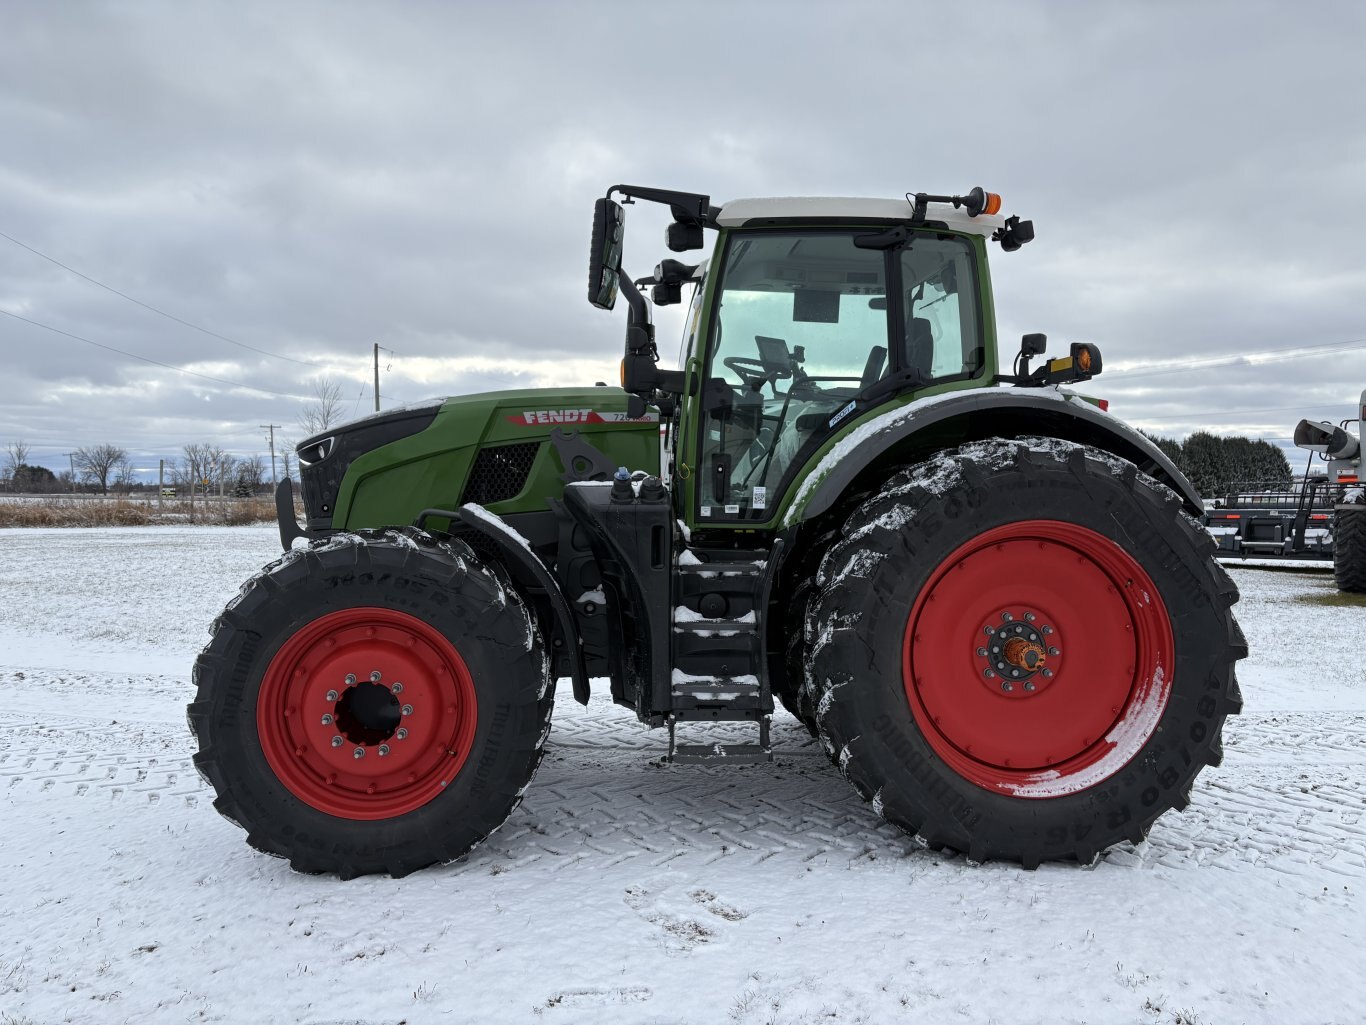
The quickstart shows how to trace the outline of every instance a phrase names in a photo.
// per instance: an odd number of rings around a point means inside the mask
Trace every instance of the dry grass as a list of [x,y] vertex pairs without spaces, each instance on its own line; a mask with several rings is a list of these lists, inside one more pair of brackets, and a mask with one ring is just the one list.
[[0,527],[81,527],[136,526],[194,523],[233,526],[273,522],[275,518],[274,501],[268,498],[236,499],[195,503],[192,516],[190,502],[179,500],[158,504],[155,500],[46,498],[0,503]]

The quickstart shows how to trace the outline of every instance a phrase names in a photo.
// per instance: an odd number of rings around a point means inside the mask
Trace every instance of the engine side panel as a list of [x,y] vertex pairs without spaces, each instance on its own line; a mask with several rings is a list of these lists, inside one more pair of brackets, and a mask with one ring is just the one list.
[[[409,523],[425,508],[453,509],[473,501],[500,515],[546,511],[547,500],[562,497],[564,486],[559,458],[549,440],[553,430],[571,430],[602,452],[611,463],[658,474],[660,463],[658,418],[628,419],[624,394],[619,389],[600,387],[574,390],[529,390],[498,392],[446,399],[428,428],[356,455],[345,471],[330,518],[333,529],[355,529]],[[309,510],[311,524],[316,525],[314,509]]]

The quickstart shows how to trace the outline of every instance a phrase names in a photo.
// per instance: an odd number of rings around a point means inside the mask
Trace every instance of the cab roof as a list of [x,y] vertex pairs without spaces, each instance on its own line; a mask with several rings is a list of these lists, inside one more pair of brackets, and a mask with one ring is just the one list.
[[[739,198],[726,203],[715,218],[720,227],[756,226],[793,221],[901,223],[911,222],[912,203],[904,198],[820,197]],[[1005,224],[1002,214],[983,214],[973,217],[947,203],[930,202],[926,220],[945,224],[952,230],[987,236]]]

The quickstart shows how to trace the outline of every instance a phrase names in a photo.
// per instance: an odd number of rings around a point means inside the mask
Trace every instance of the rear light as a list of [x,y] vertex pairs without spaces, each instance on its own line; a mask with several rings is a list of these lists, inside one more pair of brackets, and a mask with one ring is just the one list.
[[1312,521],[1327,521],[1330,517],[1326,514],[1314,514],[1308,518]]

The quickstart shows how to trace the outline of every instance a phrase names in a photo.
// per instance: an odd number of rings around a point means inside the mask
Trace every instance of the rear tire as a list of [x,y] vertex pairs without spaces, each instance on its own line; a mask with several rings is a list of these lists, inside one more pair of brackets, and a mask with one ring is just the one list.
[[899,474],[848,518],[842,540],[824,557],[807,626],[808,684],[815,698],[817,724],[828,753],[861,795],[891,821],[936,849],[953,848],[977,860],[1006,859],[1032,867],[1043,861],[1074,858],[1086,863],[1117,841],[1140,841],[1159,814],[1186,805],[1194,778],[1204,764],[1219,764],[1222,721],[1241,706],[1233,669],[1247,648],[1230,610],[1238,591],[1212,557],[1212,543],[1171,492],[1107,453],[1050,439],[971,443]]
[[1339,506],[1336,512],[1336,523],[1334,533],[1334,571],[1336,587],[1341,591],[1357,593],[1366,592],[1366,506]]
[[490,835],[516,807],[541,758],[553,701],[553,684],[539,634],[528,609],[465,544],[410,530],[339,535],[283,557],[247,583],[214,625],[212,639],[195,664],[196,700],[189,707],[189,721],[200,745],[194,764],[217,792],[216,809],[248,831],[248,843],[304,872],[334,872],[344,878],[383,871],[398,877],[430,864],[453,860]]

